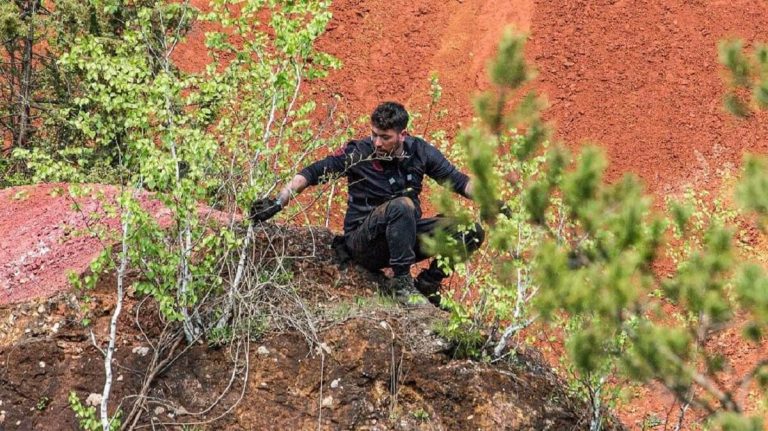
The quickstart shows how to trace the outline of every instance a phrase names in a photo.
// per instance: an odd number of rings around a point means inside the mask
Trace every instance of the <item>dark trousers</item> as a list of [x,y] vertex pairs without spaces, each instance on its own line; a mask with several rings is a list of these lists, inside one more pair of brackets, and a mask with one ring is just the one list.
[[[345,243],[355,262],[372,271],[391,266],[396,276],[408,272],[412,264],[432,257],[424,248],[421,238],[431,235],[441,230],[456,239],[467,256],[479,248],[484,238],[484,232],[478,223],[467,232],[459,232],[456,225],[448,218],[441,216],[420,219],[416,218],[417,211],[412,200],[406,197],[400,197],[387,202],[379,206],[353,231],[348,233],[345,238]],[[437,283],[447,276],[435,259],[428,269],[418,276]]]

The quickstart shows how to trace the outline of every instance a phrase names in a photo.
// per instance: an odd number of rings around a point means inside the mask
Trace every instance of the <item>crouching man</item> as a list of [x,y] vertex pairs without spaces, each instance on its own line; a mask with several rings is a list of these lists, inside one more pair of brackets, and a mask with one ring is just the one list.
[[425,174],[441,184],[450,185],[455,193],[471,199],[473,181],[450,163],[438,149],[422,139],[410,136],[407,130],[409,116],[403,105],[393,102],[385,102],[376,107],[371,116],[371,136],[351,141],[331,155],[304,168],[273,198],[256,201],[250,210],[253,221],[263,221],[272,217],[305,188],[343,175],[347,177],[348,206],[344,222],[344,243],[355,262],[372,271],[391,266],[394,276],[388,283],[388,290],[398,302],[408,306],[419,306],[430,302],[439,306],[441,281],[448,275],[439,267],[436,259],[413,280],[410,272],[412,264],[431,257],[424,249],[420,238],[442,229],[455,238],[468,254],[478,249],[483,240],[484,234],[479,224],[462,233],[451,220],[441,216],[422,218],[420,195]]

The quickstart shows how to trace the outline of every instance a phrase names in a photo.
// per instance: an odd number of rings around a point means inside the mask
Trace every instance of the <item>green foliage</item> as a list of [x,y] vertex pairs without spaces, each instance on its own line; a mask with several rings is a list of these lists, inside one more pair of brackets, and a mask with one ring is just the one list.
[[[71,391],[68,398],[69,405],[77,417],[81,429],[87,431],[99,431],[103,430],[101,422],[97,417],[96,407],[90,406],[84,406],[75,392]],[[109,431],[116,431],[120,429],[121,425],[121,412],[118,412],[109,422]]]
[[745,55],[742,40],[727,40],[720,42],[718,47],[720,63],[728,69],[730,90],[724,97],[724,104],[727,111],[740,118],[748,117],[752,111],[751,103],[759,109],[764,109],[768,107],[768,48],[763,44],[759,44],[755,47],[752,59]]
[[[223,269],[227,256],[243,244],[231,228],[219,225],[212,230],[210,216],[198,210],[199,201],[230,212],[247,205],[257,194],[268,193],[282,175],[292,175],[298,160],[289,150],[293,147],[313,149],[326,143],[314,138],[307,118],[315,108],[314,101],[299,102],[297,95],[302,81],[324,76],[328,68],[339,66],[336,60],[312,47],[330,19],[327,1],[311,0],[295,2],[229,0],[212,2],[210,11],[202,14],[188,3],[148,0],[129,5],[117,0],[92,5],[111,17],[120,16],[120,27],[100,26],[99,32],[82,33],[73,38],[70,49],[57,62],[65,73],[80,77],[80,91],[74,98],[74,105],[63,109],[61,115],[83,136],[93,153],[109,153],[108,166],[116,165],[117,181],[128,188],[116,198],[115,213],[131,216],[131,230],[127,236],[129,265],[142,271],[140,279],[135,285],[137,293],[153,295],[167,319],[184,321],[188,337],[201,325],[194,316],[198,304],[206,295],[219,293],[224,286]],[[197,20],[215,23],[219,30],[206,34],[207,53],[212,62],[203,71],[185,71],[174,64],[173,48],[184,42],[186,33]],[[86,162],[71,165],[68,172],[49,159],[41,159],[37,171],[41,179],[60,172],[64,178],[86,179],[76,175]],[[170,222],[160,222],[134,190],[144,187],[154,192],[151,197],[170,211]]]
[[524,58],[524,48],[526,37],[516,32],[510,28],[506,28],[499,45],[497,56],[491,63],[489,69],[492,82],[497,86],[501,88],[516,89],[529,80],[533,74],[528,68]]
[[749,417],[735,413],[721,413],[716,415],[711,422],[710,429],[717,431],[762,431],[764,428],[763,423],[763,419],[756,417]]
[[[450,320],[441,330],[442,335],[453,341],[457,355],[465,357],[488,358],[502,354],[508,338],[535,319],[526,305],[537,290],[531,278],[532,253],[544,232],[531,223],[527,208],[538,207],[543,219],[546,208],[560,204],[550,196],[547,178],[540,175],[540,168],[547,160],[540,152],[546,145],[547,130],[539,120],[537,110],[542,103],[530,93],[516,111],[505,112],[508,97],[534,74],[523,62],[522,49],[525,38],[507,31],[491,68],[492,81],[496,86],[495,90],[480,95],[474,102],[479,120],[457,137],[456,158],[473,173],[472,198],[486,224],[485,235],[488,246],[479,252],[480,257],[470,262],[456,253],[456,240],[442,233],[425,242],[442,256],[438,259],[447,269],[466,282],[443,295],[443,305],[451,310]],[[471,213],[445,191],[437,195],[436,204],[440,211],[467,227],[473,225]],[[540,193],[524,193],[524,184],[542,183]],[[506,216],[498,214],[504,205]],[[564,153],[556,152],[558,161]]]
[[67,114],[77,103],[77,99],[82,91],[82,76],[62,69],[56,60],[70,50],[79,37],[87,34],[101,36],[106,32],[119,31],[121,27],[119,19],[130,14],[131,8],[122,8],[119,13],[102,11],[95,3],[70,0],[54,0],[50,2],[4,2],[0,7],[0,35],[3,39],[2,49],[4,61],[0,63],[0,72],[8,79],[0,92],[0,131],[12,143],[12,150],[0,165],[0,187],[42,181],[84,181],[97,182],[116,181],[114,144],[106,151],[90,146],[83,140],[83,136],[70,122]]
[[52,400],[47,396],[41,396],[43,397],[39,398],[37,403],[36,404],[35,408],[39,411],[44,411],[48,406]]
[[[464,300],[447,302],[453,308],[447,334],[469,346],[468,353],[483,357],[489,344],[497,343],[496,356],[504,346],[507,329],[514,332],[538,316],[560,329],[565,324],[566,345],[571,363],[566,365],[591,401],[607,395],[601,391],[605,378],[617,371],[636,381],[660,381],[684,402],[702,407],[704,412],[740,411],[729,388],[724,386],[718,374],[729,367],[729,360],[707,342],[714,333],[730,324],[737,313],[745,310],[751,317],[745,334],[756,341],[763,334],[768,315],[767,279],[761,266],[740,264],[734,239],[739,237],[737,212],[702,193],[687,192],[683,200],[668,202],[668,215],[656,211],[637,180],[630,175],[608,184],[602,177],[607,165],[601,151],[586,145],[573,160],[562,149],[541,144],[549,134],[539,120],[540,101],[529,94],[514,112],[505,112],[506,96],[530,76],[521,63],[522,38],[502,41],[499,55],[491,67],[496,91],[483,94],[474,102],[479,121],[458,138],[473,176],[474,197],[484,221],[489,223],[487,247],[482,250],[478,269],[459,265],[455,271],[466,278],[466,286],[450,295]],[[732,85],[746,87],[766,76],[766,48],[758,48],[756,63],[745,59],[738,44],[723,44],[720,59],[734,74]],[[741,207],[755,211],[762,219],[768,212],[765,162],[748,158],[745,179],[737,188]],[[722,429],[754,423],[742,416],[718,416]],[[447,214],[468,219],[463,210],[445,198],[439,198],[439,207]],[[662,278],[654,268],[666,256],[676,264],[674,273]],[[671,300],[680,311],[677,327],[662,317]],[[497,217],[499,198],[507,205],[509,216]],[[504,174],[513,169],[519,174],[515,182],[504,181]],[[751,376],[759,382],[765,374],[760,366]],[[451,247],[441,249],[449,257]],[[599,402],[592,407],[599,413]]]
[[414,418],[420,421],[425,422],[429,421],[430,417],[429,413],[422,408],[416,410],[411,413]]
[[737,187],[736,194],[737,199],[744,209],[755,212],[761,219],[761,227],[762,221],[768,213],[768,178],[765,174],[768,164],[765,159],[755,156],[746,156],[744,164],[744,177]]

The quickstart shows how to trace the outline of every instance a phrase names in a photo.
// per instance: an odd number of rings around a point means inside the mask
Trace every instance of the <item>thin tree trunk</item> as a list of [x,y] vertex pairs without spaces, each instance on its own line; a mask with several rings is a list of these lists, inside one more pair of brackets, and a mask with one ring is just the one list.
[[124,297],[124,285],[128,264],[128,243],[129,225],[132,214],[130,209],[122,214],[122,252],[120,256],[120,264],[117,271],[117,291],[116,306],[110,321],[110,327],[108,345],[104,361],[105,369],[105,383],[103,389],[100,407],[100,418],[103,431],[110,431],[110,426],[113,420],[108,413],[108,403],[113,379],[111,363],[115,350],[117,342],[117,327],[120,314],[122,309]]
[[18,76],[16,50],[15,42],[9,42],[6,46],[6,48],[9,58],[8,70],[4,70],[4,75],[8,81],[7,84],[8,88],[7,105],[9,109],[8,113],[11,114],[10,120],[8,122],[8,128],[11,134],[11,146],[18,140],[18,112],[15,106],[17,100],[16,91],[17,85],[16,81]]
[[22,76],[20,84],[19,101],[19,122],[18,126],[19,130],[16,142],[17,147],[25,147],[27,143],[30,128],[30,111],[32,63],[32,54],[34,42],[35,19],[39,5],[39,0],[29,0],[25,12],[27,16],[28,24],[27,35],[23,42],[24,48],[22,58]]

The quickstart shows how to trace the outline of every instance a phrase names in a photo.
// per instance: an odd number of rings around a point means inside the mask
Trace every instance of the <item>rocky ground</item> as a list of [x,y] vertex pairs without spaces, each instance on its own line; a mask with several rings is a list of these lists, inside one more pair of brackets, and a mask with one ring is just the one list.
[[[125,416],[150,375],[154,374],[138,424],[156,429],[287,429],[456,430],[460,429],[573,430],[588,429],[587,407],[575,397],[534,350],[524,349],[495,364],[454,358],[450,344],[436,335],[436,328],[447,314],[433,307],[407,311],[376,294],[379,278],[355,266],[342,268],[335,263],[335,256],[328,246],[330,231],[268,227],[279,232],[295,277],[298,301],[283,304],[280,315],[311,319],[313,330],[299,321],[287,326],[276,324],[247,343],[215,347],[203,342],[188,345],[160,319],[155,306],[130,290],[119,326],[111,406],[119,406]],[[77,420],[67,401],[70,392],[75,392],[83,403],[99,403],[104,380],[103,340],[115,302],[115,276],[107,276],[92,292],[71,292],[0,308],[0,428],[8,430],[44,429],[49,430],[77,429]],[[165,356],[172,358],[166,365],[155,370]],[[316,248],[308,237],[316,238]]]

